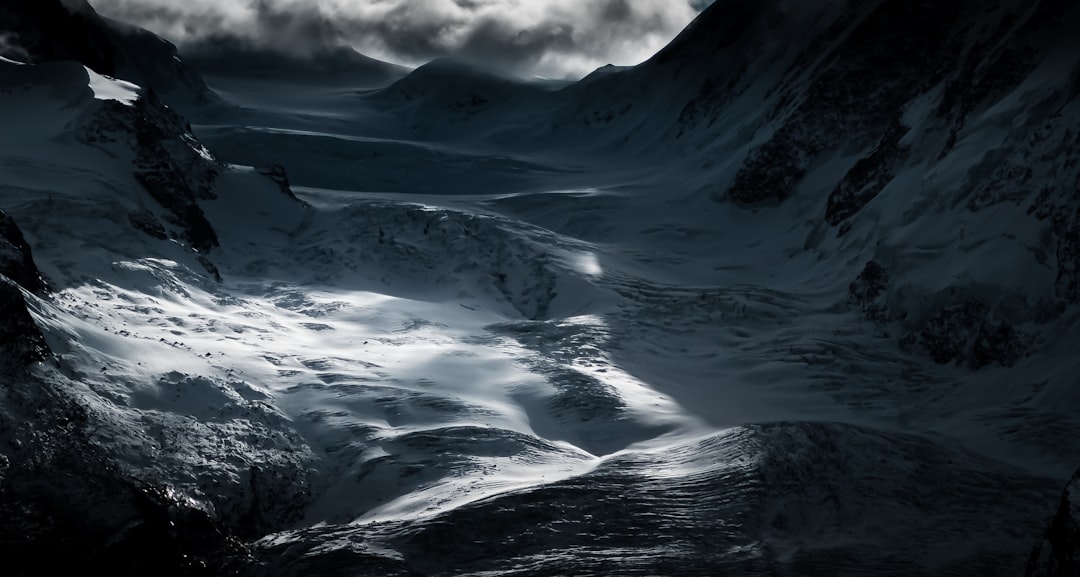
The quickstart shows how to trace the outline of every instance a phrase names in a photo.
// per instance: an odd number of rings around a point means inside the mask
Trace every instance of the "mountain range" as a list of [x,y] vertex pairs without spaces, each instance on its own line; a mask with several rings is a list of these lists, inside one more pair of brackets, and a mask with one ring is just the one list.
[[315,54],[288,55],[224,38],[186,53],[149,32],[100,16],[86,3],[10,0],[0,6],[0,443],[0,545],[16,575],[93,569],[120,575],[991,575],[1080,575],[1080,511],[1076,495],[1080,394],[1080,5],[1060,0],[980,2],[717,0],[664,50],[637,67],[605,67],[575,83],[516,77],[451,58],[407,70],[335,45]]

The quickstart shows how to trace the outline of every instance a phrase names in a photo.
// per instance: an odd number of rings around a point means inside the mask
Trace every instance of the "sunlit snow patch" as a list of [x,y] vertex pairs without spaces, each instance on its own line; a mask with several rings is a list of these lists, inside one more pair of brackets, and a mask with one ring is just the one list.
[[89,68],[86,68],[89,78],[89,87],[93,90],[95,98],[101,100],[114,100],[127,105],[133,104],[139,97],[138,91],[142,89],[134,84],[126,81],[114,79],[97,73]]
[[602,267],[596,254],[591,252],[586,252],[575,256],[574,260],[575,268],[579,273],[588,276],[602,276],[604,272]]

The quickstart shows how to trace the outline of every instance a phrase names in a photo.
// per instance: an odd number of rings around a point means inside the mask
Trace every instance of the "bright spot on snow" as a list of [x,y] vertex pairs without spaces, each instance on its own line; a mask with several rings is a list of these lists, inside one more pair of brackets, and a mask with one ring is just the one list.
[[603,269],[596,254],[591,252],[586,252],[574,256],[573,263],[576,270],[582,274],[590,276],[600,276],[604,274]]

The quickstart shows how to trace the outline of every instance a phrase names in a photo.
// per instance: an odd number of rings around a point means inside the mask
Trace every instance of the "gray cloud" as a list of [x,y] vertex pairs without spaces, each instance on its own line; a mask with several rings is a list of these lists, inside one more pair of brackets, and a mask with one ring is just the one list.
[[443,56],[455,55],[521,73],[558,77],[583,75],[604,63],[635,64],[651,56],[679,32],[709,0],[182,0],[97,0],[91,3],[104,15],[142,25],[181,45],[202,43],[213,38],[232,38],[289,53],[309,54],[329,46],[347,44],[371,56],[413,65]]

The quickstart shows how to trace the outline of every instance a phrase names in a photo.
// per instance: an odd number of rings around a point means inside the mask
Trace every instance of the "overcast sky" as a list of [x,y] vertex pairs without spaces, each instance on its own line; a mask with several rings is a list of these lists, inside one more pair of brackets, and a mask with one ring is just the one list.
[[212,36],[232,36],[286,51],[307,52],[341,40],[367,55],[414,66],[440,56],[457,55],[526,74],[554,77],[579,77],[604,64],[632,65],[647,59],[680,32],[710,0],[97,0],[91,2],[101,14],[146,27],[182,46]]

